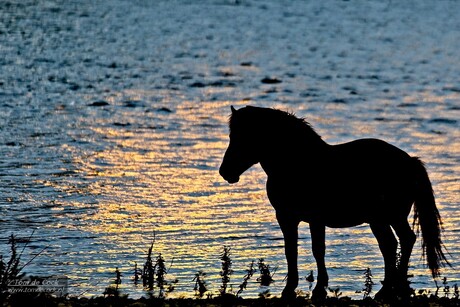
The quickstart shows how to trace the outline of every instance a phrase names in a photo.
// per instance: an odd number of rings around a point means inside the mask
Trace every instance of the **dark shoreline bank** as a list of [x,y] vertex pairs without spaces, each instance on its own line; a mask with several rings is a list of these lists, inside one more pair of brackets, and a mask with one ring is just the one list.
[[74,306],[82,307],[99,306],[132,306],[141,307],[145,306],[166,307],[192,307],[219,306],[230,307],[261,306],[265,307],[280,306],[384,306],[460,306],[460,300],[457,298],[441,298],[433,296],[429,297],[425,296],[417,296],[403,301],[383,302],[374,300],[369,298],[362,300],[354,300],[347,297],[339,298],[329,298],[320,302],[315,302],[309,299],[302,298],[298,298],[292,301],[286,301],[279,298],[263,299],[216,298],[212,299],[194,299],[190,298],[178,299],[141,298],[137,299],[132,299],[124,297],[111,297],[77,298],[73,297],[67,298],[59,298],[46,296],[30,297],[19,296],[17,297],[12,297],[2,302],[2,306],[57,306],[61,307]]

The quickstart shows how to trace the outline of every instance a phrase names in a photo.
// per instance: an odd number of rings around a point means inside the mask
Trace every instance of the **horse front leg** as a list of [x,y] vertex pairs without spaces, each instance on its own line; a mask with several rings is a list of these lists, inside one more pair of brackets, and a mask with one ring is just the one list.
[[297,263],[298,253],[297,245],[298,239],[298,229],[299,221],[281,214],[277,214],[277,219],[283,234],[285,245],[285,254],[287,262],[288,267],[288,271],[287,282],[285,287],[282,293],[282,297],[286,299],[292,299],[296,297],[295,289],[297,288],[299,279]]
[[321,300],[326,298],[327,294],[326,289],[328,285],[328,276],[325,264],[325,225],[322,224],[310,223],[310,229],[313,255],[316,261],[318,272],[317,283],[314,289],[312,298]]

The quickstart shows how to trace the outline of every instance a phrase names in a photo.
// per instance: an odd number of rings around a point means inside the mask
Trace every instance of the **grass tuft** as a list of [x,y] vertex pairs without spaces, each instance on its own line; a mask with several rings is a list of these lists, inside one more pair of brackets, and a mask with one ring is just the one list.
[[233,273],[232,266],[232,261],[230,257],[230,247],[224,245],[223,252],[220,257],[221,261],[221,272],[220,272],[222,283],[220,290],[220,295],[223,296],[227,294],[227,291],[228,285],[230,281],[230,277]]

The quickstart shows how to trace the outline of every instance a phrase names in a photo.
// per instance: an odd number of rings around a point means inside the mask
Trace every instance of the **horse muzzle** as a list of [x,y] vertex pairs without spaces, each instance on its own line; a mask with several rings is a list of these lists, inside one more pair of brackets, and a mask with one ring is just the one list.
[[224,178],[229,184],[233,184],[238,182],[239,180],[239,176],[235,177],[230,177]]
[[222,167],[219,171],[219,173],[223,179],[227,181],[227,182],[231,184],[236,183],[239,181],[239,176],[227,174],[224,171],[223,173]]

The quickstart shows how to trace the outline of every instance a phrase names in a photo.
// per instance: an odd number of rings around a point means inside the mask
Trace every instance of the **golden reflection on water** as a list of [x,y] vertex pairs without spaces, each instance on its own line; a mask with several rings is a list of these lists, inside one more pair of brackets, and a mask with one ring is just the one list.
[[[100,262],[93,260],[84,261],[78,265],[86,268],[87,276],[99,271],[109,275],[115,266],[130,272],[135,261],[141,266],[154,233],[156,233],[155,253],[162,253],[167,261],[174,259],[175,275],[187,286],[197,270],[206,270],[210,280],[218,284],[220,267],[219,256],[223,246],[238,242],[238,246],[232,249],[232,258],[238,265],[237,274],[242,275],[248,258],[248,246],[263,248],[263,254],[253,257],[278,257],[283,253],[273,247],[272,240],[259,241],[259,237],[271,238],[279,235],[272,208],[268,204],[263,187],[265,178],[259,168],[249,171],[239,186],[230,186],[221,179],[217,170],[228,142],[227,116],[215,111],[217,103],[203,104],[198,108],[193,104],[184,104],[168,114],[159,114],[150,118],[151,123],[136,124],[136,118],[130,118],[130,125],[113,125],[112,119],[91,127],[95,135],[106,143],[102,150],[93,152],[75,161],[79,167],[77,172],[85,177],[86,185],[75,190],[70,187],[60,186],[61,191],[85,193],[97,201],[91,207],[93,213],[77,216],[78,222],[66,226],[94,236],[97,246],[85,248],[81,253],[106,255]],[[72,208],[88,208],[88,204],[77,201],[71,201]],[[129,260],[125,263],[113,263],[123,257]],[[272,228],[258,230],[262,224]],[[116,114],[122,118],[129,118],[126,114]],[[156,126],[153,130],[148,125]]]
[[[135,261],[142,262],[155,232],[157,236],[155,251],[163,253],[165,259],[176,259],[177,276],[188,281],[197,270],[207,269],[211,280],[218,284],[220,264],[218,257],[224,245],[232,245],[232,258],[238,267],[236,274],[241,279],[249,259],[264,258],[274,260],[280,267],[278,272],[280,281],[286,272],[281,234],[276,222],[274,212],[267,199],[264,187],[266,177],[258,165],[243,175],[239,184],[230,186],[221,179],[217,171],[228,142],[227,115],[218,110],[229,102],[213,102],[201,104],[198,109],[194,103],[184,103],[169,114],[147,115],[149,122],[136,125],[136,117],[130,125],[115,126],[108,122],[90,128],[107,143],[101,151],[94,152],[75,162],[79,167],[78,172],[86,178],[86,186],[79,189],[97,199],[91,214],[81,214],[77,226],[67,225],[101,238],[104,248],[98,247],[98,252],[108,255],[123,253],[131,264]],[[460,172],[460,165],[446,162],[445,156],[454,157],[459,154],[460,147],[451,134],[438,134],[412,129],[410,138],[420,140],[412,145],[412,152],[429,154],[422,159],[430,162],[430,175],[435,187],[438,202],[447,232],[445,242],[448,246],[457,243],[458,239],[453,229],[459,222],[458,212],[450,207],[458,201],[458,181],[451,175]],[[327,264],[333,275],[335,270],[345,267],[359,275],[367,267],[377,267],[373,274],[378,278],[383,278],[383,262],[375,239],[367,226],[348,229],[329,229],[327,233]],[[303,225],[301,231],[299,266],[305,275],[316,268],[310,249],[308,226]],[[417,267],[412,270],[415,274],[426,275],[426,270],[420,264],[420,249],[416,248],[412,258]],[[363,133],[370,133],[377,130],[376,126],[361,124],[345,127]],[[76,208],[88,208],[88,204],[75,201],[70,204]],[[62,190],[73,194],[78,188],[60,186]],[[107,272],[114,269],[105,261],[101,260],[106,267],[99,269]],[[324,136],[326,140],[336,136],[327,130]],[[335,280],[346,282],[350,275],[340,276]],[[92,262],[83,264],[98,268],[98,263]],[[128,271],[132,269],[127,264],[119,264]],[[325,124],[341,124],[322,119]],[[446,145],[449,141],[452,145],[446,153]],[[126,114],[118,114],[123,118],[131,118]]]
[[[81,218],[88,221],[81,225],[86,231],[97,234],[113,234],[132,233],[142,231],[164,233],[187,230],[199,236],[204,233],[211,239],[222,240],[235,230],[235,234],[241,232],[236,229],[242,223],[245,227],[262,222],[273,222],[274,216],[263,212],[252,212],[258,206],[253,202],[267,202],[264,192],[258,186],[264,179],[259,173],[252,171],[253,176],[254,192],[245,193],[241,197],[242,204],[228,204],[230,192],[233,197],[241,192],[235,192],[235,187],[228,186],[218,175],[217,168],[227,144],[226,118],[218,118],[215,124],[205,120],[210,117],[205,105],[201,105],[199,111],[185,104],[182,108],[178,108],[170,120],[174,122],[176,118],[193,123],[206,122],[204,127],[192,127],[163,131],[159,129],[134,129],[106,126],[93,128],[95,133],[102,136],[111,144],[108,148],[79,161],[80,171],[90,179],[87,190],[100,198],[97,210],[93,215]],[[245,191],[251,190],[249,182],[245,182]],[[214,233],[219,228],[225,229],[224,234]],[[189,251],[195,247],[187,246]],[[202,135],[205,127],[206,135]],[[210,107],[215,108],[215,102]]]

